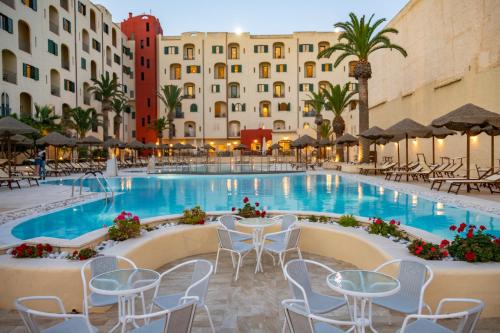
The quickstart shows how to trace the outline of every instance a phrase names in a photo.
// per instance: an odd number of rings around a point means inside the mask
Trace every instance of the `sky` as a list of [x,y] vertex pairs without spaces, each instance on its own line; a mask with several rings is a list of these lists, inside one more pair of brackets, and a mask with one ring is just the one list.
[[112,13],[114,22],[120,22],[127,17],[129,12],[137,15],[145,13],[157,16],[162,24],[164,35],[178,35],[184,32],[198,31],[203,32],[248,32],[252,34],[284,34],[299,31],[332,31],[334,23],[347,20],[350,11],[360,15],[368,15],[375,14],[375,18],[385,18],[389,20],[397,14],[409,0],[94,0],[94,2],[104,5]]

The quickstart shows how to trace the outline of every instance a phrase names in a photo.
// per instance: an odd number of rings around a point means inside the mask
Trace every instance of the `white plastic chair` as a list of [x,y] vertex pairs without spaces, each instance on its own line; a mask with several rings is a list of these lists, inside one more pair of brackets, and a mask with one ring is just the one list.
[[[231,231],[237,231],[236,226],[236,221],[242,218],[236,215],[222,215],[217,218],[218,222],[225,228]],[[232,234],[232,237],[233,241],[243,241],[252,240],[253,236],[250,234],[246,233],[238,232],[238,234]]]
[[[123,323],[121,332],[124,333],[128,332],[131,333],[190,333],[191,331],[196,309],[196,298],[190,300],[170,309],[142,315],[125,316],[125,323],[132,321],[142,320],[146,323],[145,325],[131,330],[127,330],[127,325]],[[150,319],[156,318],[161,317],[160,319],[150,321]],[[187,300],[190,298],[186,298],[183,300]]]
[[[119,269],[118,265],[119,261],[124,261],[133,268],[136,269],[137,267],[133,261],[125,257],[119,256],[99,256],[88,261],[81,267],[81,279],[82,277],[84,300],[83,298],[84,314],[88,316],[89,314],[89,308],[94,307],[110,306],[118,303],[119,307],[120,307],[117,296],[107,295],[103,295],[92,292],[88,294],[87,280],[85,274],[87,267],[90,267],[91,275],[89,280],[98,275],[115,270]],[[141,300],[144,313],[146,313],[146,308],[144,294],[141,292]],[[118,308],[118,313],[122,313],[122,309]]]
[[[284,215],[278,215],[273,217],[272,219],[275,220],[280,221],[281,225],[280,226],[280,231],[285,231],[293,227],[298,221],[298,217],[295,215],[290,214],[286,214]],[[268,236],[268,240],[277,242],[284,241],[285,237],[284,233],[280,234],[277,234]]]
[[153,298],[153,304],[160,308],[167,310],[168,309],[172,309],[179,305],[184,299],[191,298],[195,298],[197,307],[202,307],[207,313],[212,331],[215,333],[215,329],[212,320],[208,307],[205,303],[206,295],[208,291],[209,280],[213,270],[213,266],[211,262],[207,260],[197,259],[195,260],[191,260],[180,264],[164,272],[160,276],[160,281],[166,276],[186,266],[193,266],[193,272],[191,278],[191,282],[188,288],[184,291],[185,292],[167,295],[158,295],[160,285],[157,286]]
[[[55,296],[33,296],[29,297],[24,297],[16,299],[15,304],[16,308],[20,315],[29,333],[55,333],[60,332],[83,333],[94,333],[98,332],[97,328],[91,325],[86,314],[66,314],[62,300]],[[34,301],[54,301],[57,303],[60,313],[52,313],[35,310],[28,307],[23,304],[25,302],[31,302]],[[55,319],[61,319],[62,321],[48,328],[42,329],[37,325],[35,318],[37,317]]]
[[[258,264],[261,262],[262,253],[265,252],[271,256],[273,260],[273,265],[275,265],[275,259],[273,254],[277,254],[279,259],[282,270],[284,270],[284,265],[286,253],[290,251],[296,250],[300,259],[302,259],[302,255],[298,244],[300,239],[301,229],[299,228],[291,228],[286,230],[267,234],[264,236],[263,243],[259,252]],[[284,235],[284,240],[280,241],[268,242],[271,237],[275,236],[282,237],[279,235]]]
[[377,272],[389,265],[399,263],[399,270],[397,278],[400,282],[400,289],[396,294],[385,297],[371,299],[369,306],[369,316],[371,319],[372,303],[400,313],[409,314],[420,314],[424,306],[432,314],[430,307],[424,303],[424,293],[433,278],[433,273],[430,267],[419,261],[404,259],[395,259],[382,264],[373,271]]
[[[453,333],[473,333],[481,313],[484,306],[484,304],[481,300],[464,298],[447,298],[441,300],[439,303],[435,314],[428,315],[416,314],[406,316],[401,329],[398,333]],[[475,304],[466,310],[458,312],[442,314],[442,308],[444,304],[449,303],[471,303]],[[437,321],[442,319],[461,319],[456,330],[451,330],[437,323]]]
[[[356,323],[352,321],[336,320],[323,317],[304,311],[304,300],[299,300],[291,299],[282,301],[282,305],[285,312],[285,321],[291,333],[333,333],[352,332],[356,327]],[[347,330],[340,329],[339,326],[348,326]]]
[[235,268],[235,262],[234,255],[238,255],[238,259],[236,265],[236,270],[235,281],[237,281],[239,276],[239,270],[242,263],[243,258],[250,252],[255,249],[258,257],[258,251],[253,244],[245,243],[241,241],[236,241],[232,239],[237,234],[246,235],[237,231],[232,231],[225,228],[218,228],[217,231],[218,235],[219,245],[217,252],[215,269],[214,274],[216,274],[217,270],[220,251],[226,251],[230,253],[232,262],[233,268]]

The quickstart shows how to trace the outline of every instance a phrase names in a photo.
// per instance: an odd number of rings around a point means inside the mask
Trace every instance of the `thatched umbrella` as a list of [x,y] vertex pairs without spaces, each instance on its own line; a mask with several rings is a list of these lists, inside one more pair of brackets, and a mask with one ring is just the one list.
[[[120,149],[125,147],[125,143],[124,143],[118,139],[114,138],[110,138],[104,142],[104,148],[107,149],[111,149],[115,150],[115,156],[119,155],[119,151]],[[116,149],[118,149],[118,154],[116,153]]]
[[[394,138],[401,137],[405,139],[405,145],[406,149],[405,154],[406,165],[408,165],[408,149],[409,151],[408,142],[408,138],[425,137],[429,137],[430,131],[428,127],[421,124],[409,118],[405,118],[387,129],[385,131],[386,134],[390,135]],[[410,175],[406,174],[407,182]],[[399,151],[399,144],[398,149]],[[399,165],[399,158],[398,163]]]
[[127,143],[126,147],[135,151],[134,158],[134,163],[136,162],[137,158],[137,156],[138,150],[143,149],[144,149],[144,144],[141,142],[136,140],[130,141],[132,142]]
[[438,128],[437,128],[430,125],[426,127],[428,127],[430,131],[429,137],[433,138],[432,139],[432,163],[435,164],[435,138],[442,139],[450,135],[454,135],[457,133],[444,127]]
[[56,157],[55,162],[55,167],[57,170],[58,166],[58,148],[61,147],[74,147],[76,144],[76,140],[67,137],[57,132],[52,132],[47,135],[37,140],[36,139],[36,144],[39,145],[47,145],[55,147],[55,153]]
[[101,145],[103,144],[102,140],[99,139],[94,136],[89,135],[89,136],[86,137],[78,140],[77,143],[83,145],[88,145],[89,153],[91,157],[90,160],[91,164],[93,164],[93,158],[92,154],[91,147],[95,145]]
[[183,148],[181,149],[196,149],[196,147],[191,144],[187,143],[188,144],[183,145]]
[[491,168],[492,172],[494,169],[494,137],[500,135],[500,128],[495,127],[491,125],[489,125],[484,127],[476,126],[472,127],[470,131],[472,136],[473,135],[477,135],[481,133],[485,133],[491,137]]
[[[466,149],[466,176],[468,180],[470,177],[470,143],[471,129],[476,126],[483,127],[490,125],[496,128],[500,128],[500,114],[489,111],[470,103],[462,106],[432,121],[431,125],[435,127],[445,127],[451,130],[460,131],[465,133],[467,138]],[[470,187],[468,186],[466,191],[470,192]]]
[[[301,149],[306,148],[309,146],[312,147],[316,146],[317,142],[315,139],[308,135],[303,135],[305,136],[300,137],[292,142],[292,146],[297,148],[297,149]],[[307,148],[306,150],[306,167],[308,158],[307,153]],[[300,150],[296,151],[300,152]]]
[[208,151],[209,150],[213,150],[217,149],[209,144],[205,144],[201,147],[204,149]]
[[385,131],[375,125],[367,130],[358,135],[373,142],[375,146],[375,154],[374,165],[376,169],[377,161],[377,140],[382,139],[389,139],[393,137],[393,135],[385,133]]
[[232,149],[237,150],[247,150],[248,148],[247,146],[241,143]]
[[9,177],[11,177],[11,137],[17,134],[31,134],[38,133],[37,130],[21,122],[14,118],[8,116],[0,119],[0,136],[6,140],[7,144],[8,171]]
[[359,142],[358,138],[357,138],[352,135],[348,133],[345,134],[336,139],[335,144],[340,145],[346,145],[347,149],[347,162],[349,162],[349,148],[350,146],[354,146],[359,144]]
[[27,146],[31,146],[34,144],[33,140],[28,138],[25,136],[20,134],[16,134],[10,138],[13,143],[17,145]]

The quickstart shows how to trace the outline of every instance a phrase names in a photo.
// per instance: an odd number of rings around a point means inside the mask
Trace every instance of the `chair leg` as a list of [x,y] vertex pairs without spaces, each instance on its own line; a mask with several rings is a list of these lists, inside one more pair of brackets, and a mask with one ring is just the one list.
[[208,307],[205,303],[203,306],[207,314],[208,318],[212,331],[212,333],[215,333],[216,332],[214,326]]
[[241,259],[241,256],[238,252],[238,257],[237,268],[236,272],[235,281],[239,280],[238,279],[240,266]]
[[287,323],[286,317],[285,317],[282,330],[282,333],[286,333],[286,329]]
[[216,261],[214,271],[214,276],[217,272],[218,262],[219,258],[220,248],[218,248],[216,257]]
[[299,258],[300,259],[302,260],[302,254],[299,247],[298,249],[297,247],[297,250]]

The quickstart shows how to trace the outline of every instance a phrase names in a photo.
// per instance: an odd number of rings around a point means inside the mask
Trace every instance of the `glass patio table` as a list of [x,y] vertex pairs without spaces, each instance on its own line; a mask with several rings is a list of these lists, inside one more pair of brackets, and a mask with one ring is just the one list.
[[[344,295],[353,297],[353,302],[352,306],[353,310],[353,320],[358,324],[360,332],[365,333],[365,326],[369,326],[372,331],[376,332],[372,325],[371,315],[371,306],[368,310],[368,319],[365,312],[366,304],[371,298],[391,296],[400,290],[400,282],[396,279],[388,275],[382,273],[364,270],[345,270],[330,274],[327,278],[327,285],[335,291]],[[358,302],[359,304],[359,312],[358,309]]]
[[[236,221],[238,224],[243,227],[251,228],[252,230],[253,244],[256,248],[258,253],[260,253],[261,248],[263,245],[263,241],[264,235],[263,231],[265,227],[273,226],[281,221],[275,219],[269,218],[264,218],[258,217],[256,218],[244,218]],[[263,272],[260,256],[257,254],[257,262],[256,266],[255,273],[259,272]]]
[[[118,323],[109,331],[112,332],[122,324],[126,326],[125,318],[126,316],[135,314],[135,297],[140,294],[142,299],[144,310],[145,312],[145,307],[143,295],[144,291],[154,288],[160,283],[160,274],[155,271],[147,269],[120,269],[107,272],[96,276],[90,280],[89,286],[92,291],[99,294],[117,296],[118,298]],[[136,323],[133,324],[137,327]]]

